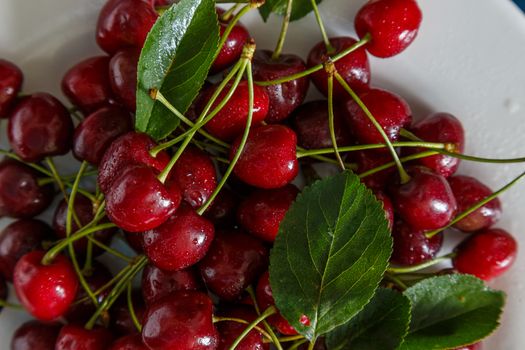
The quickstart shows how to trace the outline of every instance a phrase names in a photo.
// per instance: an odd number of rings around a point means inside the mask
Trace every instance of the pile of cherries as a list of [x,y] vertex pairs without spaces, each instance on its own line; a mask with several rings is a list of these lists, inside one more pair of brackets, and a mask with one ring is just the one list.
[[[0,233],[0,305],[8,306],[6,282],[13,283],[19,302],[37,320],[24,323],[13,336],[11,349],[101,350],[148,349],[229,349],[248,324],[274,304],[268,275],[269,253],[280,223],[301,189],[290,183],[299,175],[299,168],[312,173],[315,162],[337,163],[333,154],[332,131],[339,148],[379,143],[379,148],[345,153],[345,164],[359,175],[393,161],[383,137],[362,108],[338,82],[333,85],[334,124],[331,131],[328,99],[304,102],[311,81],[324,96],[329,94],[327,69],[291,80],[285,78],[327,62],[328,58],[359,45],[334,63],[335,69],[379,123],[390,142],[404,141],[441,143],[460,154],[464,148],[464,131],[458,118],[446,113],[435,113],[414,123],[409,105],[397,94],[370,86],[371,73],[367,54],[385,58],[401,53],[415,38],[423,16],[414,0],[374,0],[364,5],[355,17],[355,28],[360,40],[339,36],[314,45],[306,61],[296,55],[257,49],[252,59],[255,83],[253,108],[252,129],[226,186],[214,197],[226,165],[236,157],[249,112],[249,84],[242,80],[227,103],[202,129],[220,142],[216,144],[199,134],[171,165],[177,147],[164,148],[147,135],[133,130],[138,57],[147,34],[159,16],[157,9],[169,5],[169,1],[137,0],[110,0],[102,7],[96,29],[97,43],[107,54],[89,58],[69,68],[62,81],[62,91],[74,107],[69,109],[48,93],[21,94],[23,74],[14,64],[0,59],[0,117],[6,119],[10,148],[0,166],[0,216],[17,218]],[[443,232],[429,237],[426,233],[448,226],[456,216],[492,194],[492,190],[475,178],[455,174],[460,160],[450,154],[435,154],[405,163],[409,179],[403,182],[394,166],[362,178],[383,204],[394,241],[393,265],[414,266],[434,259],[442,246]],[[518,245],[508,232],[494,227],[501,214],[501,202],[495,198],[453,225],[454,229],[471,235],[452,254],[453,272],[468,273],[489,281],[511,267]],[[271,332],[295,337],[295,348],[306,349],[308,345],[278,312],[245,335],[236,349],[270,349]],[[235,23],[210,72],[217,79],[239,59],[251,35],[243,25]],[[67,177],[56,173],[52,157],[71,152],[82,164],[79,175]],[[195,121],[220,84],[207,83],[186,116]],[[106,251],[129,265],[115,276],[96,258]],[[56,195],[63,196],[50,224],[34,218],[48,208]],[[109,246],[115,237],[125,240],[140,255],[129,257]],[[97,191],[79,187],[77,179],[97,173]],[[218,9],[221,36],[229,26],[233,14]],[[423,147],[404,147],[397,150],[403,158],[425,151]],[[141,290],[131,290],[131,280],[142,272]],[[225,89],[211,107],[215,108],[226,95]],[[323,156],[311,150],[328,149]],[[321,339],[315,348],[325,349]],[[264,84],[282,78],[282,83]],[[187,130],[181,127],[174,136]],[[477,349],[478,344],[463,349]]]

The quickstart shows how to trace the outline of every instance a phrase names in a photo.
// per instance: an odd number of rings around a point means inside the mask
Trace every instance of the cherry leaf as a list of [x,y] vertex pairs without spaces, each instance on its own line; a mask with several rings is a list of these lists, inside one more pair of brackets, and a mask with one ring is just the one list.
[[[261,16],[265,22],[266,22],[272,12],[281,16],[285,16],[287,5],[288,0],[266,0],[263,6],[260,7],[259,10]],[[311,0],[293,0],[291,16],[291,21],[297,20],[307,15],[313,11]],[[323,0],[316,0],[316,3],[318,4]]]

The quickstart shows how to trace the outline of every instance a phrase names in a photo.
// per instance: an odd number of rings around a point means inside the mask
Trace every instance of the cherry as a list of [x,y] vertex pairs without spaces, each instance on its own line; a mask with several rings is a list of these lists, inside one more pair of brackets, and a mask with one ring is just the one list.
[[[228,321],[218,322],[217,326],[220,336],[220,341],[217,350],[228,350],[233,343],[244,330],[247,325],[236,322]],[[253,329],[246,335],[236,348],[238,350],[269,350],[269,344],[263,342],[263,335],[255,329]],[[241,319],[250,322],[254,321],[257,317],[257,315],[253,309],[253,308],[245,306],[237,306],[231,308],[225,312],[221,312],[220,316]]]
[[115,139],[124,134],[133,130],[132,118],[127,112],[116,106],[108,106],[102,108],[91,114],[76,127],[73,139],[73,153],[76,158],[81,161],[85,160],[93,165],[98,165],[102,159],[105,151]]
[[269,242],[273,242],[279,230],[279,226],[290,206],[295,199],[299,192],[296,186],[289,184],[281,188],[270,190],[260,190],[253,193],[240,204],[237,212],[238,222],[252,234],[260,238]]
[[[281,187],[289,183],[297,176],[299,167],[296,154],[297,136],[290,128],[282,125],[269,125],[257,127],[251,131],[241,155],[234,169],[234,173],[244,182],[256,187],[268,189]],[[233,159],[241,140],[240,136],[234,142],[230,151],[230,159]]]
[[82,326],[69,324],[62,327],[59,334],[55,347],[55,350],[101,350],[108,349],[113,340],[113,336],[107,329],[100,327],[96,327],[90,330],[83,328]]
[[17,96],[21,89],[23,81],[23,73],[16,65],[11,62],[4,59],[0,59],[0,118],[4,118],[8,117],[8,113],[13,104],[16,100]]
[[376,0],[367,2],[359,11],[356,15],[355,20],[355,28],[359,37],[362,38],[367,34],[371,34],[371,40],[365,47],[372,55],[383,58],[394,56],[405,50],[412,42],[415,38],[418,32],[422,19],[422,14],[415,0]]
[[488,281],[501,275],[509,269],[516,259],[517,243],[515,239],[507,232],[501,229],[487,229],[479,232],[470,237],[459,245],[456,250],[456,255],[453,260],[453,267],[461,273],[466,273],[471,274],[483,280]]
[[8,281],[12,281],[14,268],[18,260],[24,255],[34,250],[41,249],[43,241],[52,241],[54,236],[53,230],[45,222],[34,219],[26,219],[13,222],[6,227],[0,234],[0,275],[3,275]]
[[44,251],[36,250],[25,255],[19,260],[15,267],[13,274],[13,280],[15,291],[21,303],[30,314],[42,321],[52,321],[64,315],[75,298],[78,288],[78,279],[71,263],[65,256],[59,255],[48,265],[43,265],[41,261],[45,254]]
[[24,160],[30,162],[37,162],[48,156],[61,155],[65,154],[70,150],[73,132],[73,124],[68,111],[57,99],[46,93],[37,93],[20,100],[12,112],[8,124],[8,135],[9,141],[14,152]]
[[235,220],[235,214],[238,204],[238,197],[232,191],[227,188],[222,188],[221,190],[210,206],[207,209],[204,214],[204,215],[208,220],[212,221],[215,227],[225,228],[226,227],[233,227]]
[[175,293],[165,297],[151,305],[148,309],[144,319],[142,334],[142,338],[145,345],[152,350],[182,349],[203,350],[209,350],[216,349],[219,341],[217,331],[213,324],[212,317],[213,305],[211,299],[206,295],[200,292],[189,291]]
[[481,350],[482,346],[481,343],[477,343],[466,346],[457,348],[454,350]]
[[148,349],[143,343],[140,334],[134,334],[132,335],[128,335],[121,338],[114,342],[112,346],[108,349],[111,350],[148,350]]
[[198,208],[204,204],[215,189],[217,185],[217,180],[215,167],[211,157],[199,149],[192,147],[188,147],[181,155],[170,172],[168,182],[174,181],[182,191],[184,200],[194,208]]
[[110,85],[108,71],[110,58],[107,56],[96,56],[84,60],[78,63],[67,71],[62,80],[61,84],[64,95],[70,100],[72,104],[76,106],[83,112],[87,114],[91,113],[113,101],[113,96]]
[[407,170],[411,176],[411,180],[405,184],[391,187],[390,195],[393,202],[396,213],[408,224],[416,231],[434,230],[445,226],[453,219],[456,212],[457,206],[456,200],[446,179],[442,176],[431,171],[430,169],[422,167],[412,167]]
[[53,186],[50,184],[42,186],[38,185],[38,180],[39,174],[35,170],[24,164],[11,159],[6,159],[0,162],[0,216],[6,216],[20,218],[29,218],[37,215],[44,211],[49,205],[53,198]]
[[131,164],[121,169],[122,174],[113,182],[112,186],[106,194],[106,213],[111,221],[124,230],[131,232],[139,232],[153,229],[159,226],[167,220],[175,211],[178,207],[181,201],[181,194],[179,189],[172,185],[168,190],[158,179],[153,169],[144,165],[136,164]]
[[[248,89],[248,83],[242,80],[238,85],[232,97],[218,113],[205,125],[205,129],[210,133],[215,136],[226,141],[231,141],[245,130],[247,118],[249,110]],[[270,100],[266,91],[262,86],[254,85],[254,100],[252,121],[252,125],[255,126],[264,120],[268,113]],[[197,110],[200,114],[216,89],[218,85],[213,85],[204,91],[199,100],[199,105]],[[212,105],[211,110],[217,107],[221,101],[225,98],[230,88],[229,83],[221,92],[216,100]]]
[[[110,310],[110,322],[111,330],[120,336],[124,336],[136,334],[137,329],[132,319],[128,305],[126,293],[123,293],[117,300],[113,307]],[[134,290],[133,289],[131,298],[136,316],[141,323],[143,319],[146,309],[142,295],[140,291]]]
[[207,287],[222,299],[232,301],[240,297],[243,292],[251,283],[255,281],[268,265],[268,248],[258,239],[248,235],[240,231],[231,230],[218,232],[207,255],[199,264],[201,275]]
[[[463,212],[482,200],[489,196],[493,193],[491,189],[473,177],[458,175],[449,178],[448,181],[456,199],[458,206],[458,212]],[[499,199],[495,198],[463,219],[456,223],[454,227],[464,232],[472,232],[488,228],[497,222],[502,215],[501,203]]]
[[134,48],[117,52],[111,59],[109,66],[109,77],[112,90],[128,110],[134,112],[136,108],[137,67],[141,51]]
[[158,15],[150,1],[146,0],[109,0],[104,6],[99,14],[96,31],[96,39],[99,46],[108,53],[113,54],[122,49],[131,47],[141,49],[149,31],[157,19]]
[[[308,77],[302,77],[285,83],[267,86],[266,91],[269,97],[270,103],[268,114],[265,120],[270,123],[277,123],[287,118],[291,113],[294,110],[302,104],[308,91],[309,81]],[[260,81],[269,81],[274,80],[301,72],[306,70],[306,65],[300,57],[292,54],[282,54],[277,58],[273,59],[273,52],[266,50],[257,50],[254,55],[253,60],[253,75],[255,80]]]
[[437,254],[441,248],[443,241],[443,236],[441,232],[429,239],[425,235],[424,231],[415,230],[405,223],[399,220],[395,223],[392,235],[394,243],[391,261],[397,264],[404,265],[414,265],[433,259]]
[[[210,73],[214,74],[222,71],[238,61],[242,53],[244,45],[250,37],[248,30],[239,22],[234,25],[224,44],[221,48],[211,67]],[[219,15],[219,30],[220,37],[223,37],[225,31],[230,21],[223,21],[220,16],[224,12],[220,9],[216,9]]]
[[[5,280],[3,276],[0,275],[0,300],[4,300],[3,301],[7,300],[8,296],[8,288]],[[0,312],[1,312],[3,308],[1,305],[0,308]]]
[[[412,117],[410,108],[406,102],[400,97],[385,90],[374,88],[360,94],[359,97],[381,126],[391,141],[398,141],[400,129],[410,125]],[[347,121],[359,142],[366,144],[384,143],[384,139],[358,104],[354,100],[350,100],[346,103]]]
[[[368,90],[371,78],[370,67],[365,48],[359,48],[335,62],[335,67],[337,71],[353,90],[360,92]],[[328,52],[324,41],[317,43],[310,51],[307,61],[308,68],[325,63],[328,58],[338,54],[357,43],[356,39],[349,37],[337,37],[329,39],[330,43],[333,48],[333,52]],[[328,75],[324,68],[312,74],[312,81],[317,88],[323,95],[328,96],[328,87],[327,83]],[[349,96],[342,86],[334,79],[333,92],[334,99],[343,100],[348,98]]]
[[194,268],[189,268],[172,272],[164,271],[152,265],[147,265],[143,271],[142,280],[142,293],[144,300],[148,305],[174,292],[180,291],[203,290],[203,284],[198,271]]
[[45,323],[33,320],[21,325],[15,332],[11,341],[11,350],[54,350],[57,337],[62,326],[57,323]]
[[375,195],[377,198],[382,204],[383,208],[385,212],[385,216],[388,222],[389,229],[392,230],[394,223],[394,210],[392,202],[390,199],[384,192],[380,191],[375,191]]
[[[318,100],[305,103],[294,111],[293,116],[293,121],[294,129],[297,134],[299,145],[307,149],[312,149],[329,148],[333,146],[330,134],[328,110],[328,102],[325,100]],[[344,123],[343,112],[339,104],[334,104],[334,130],[338,146],[349,145],[352,141]]]
[[[350,159],[357,164],[357,168],[356,173],[361,174],[392,161],[392,157],[391,154],[380,151],[378,152],[374,150],[364,150],[362,151],[352,152]],[[384,189],[389,181],[395,173],[396,171],[394,167],[389,168],[362,178],[361,181],[368,187],[374,190],[380,190]]]

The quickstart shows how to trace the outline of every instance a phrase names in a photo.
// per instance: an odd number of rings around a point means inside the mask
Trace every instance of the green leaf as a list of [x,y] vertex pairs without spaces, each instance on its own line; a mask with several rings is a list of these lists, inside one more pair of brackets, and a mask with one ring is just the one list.
[[[268,18],[271,13],[275,13],[281,16],[285,16],[287,5],[288,0],[266,0],[263,6],[260,7],[259,10],[261,16],[266,23]],[[314,10],[310,0],[293,0],[291,17],[290,20],[293,21],[297,20],[307,15]],[[323,0],[316,0],[317,5]]]
[[451,349],[477,342],[491,334],[499,325],[499,319],[502,312],[505,297],[503,292],[493,290],[485,286],[483,281],[468,275],[449,275],[426,279],[406,290],[405,294],[412,302],[412,316],[409,334],[400,349],[405,350],[424,350]]
[[150,91],[155,89],[161,92],[181,113],[185,113],[200,90],[206,78],[218,48],[219,36],[217,17],[213,0],[182,0],[179,4],[174,5],[161,16],[151,30],[143,47],[138,67],[137,105],[135,126],[137,130],[147,133],[155,139],[160,139],[165,137],[175,130],[180,121],[160,103],[150,98]]
[[348,349],[357,350],[394,350],[402,343],[405,336],[407,334],[410,320],[410,302],[408,298],[401,293],[388,289],[380,288],[376,293],[372,299],[358,315],[342,326],[335,329],[326,336],[326,343],[329,350],[344,350]]
[[[370,301],[387,267],[392,248],[392,240],[382,207],[370,190],[364,186],[356,175],[350,172],[344,172],[335,176],[323,179],[304,189],[290,208],[281,224],[270,258],[270,280],[276,304],[282,315],[302,334],[309,339],[313,340],[350,320],[354,316]],[[301,315],[307,315],[310,325],[303,325],[300,321]]]

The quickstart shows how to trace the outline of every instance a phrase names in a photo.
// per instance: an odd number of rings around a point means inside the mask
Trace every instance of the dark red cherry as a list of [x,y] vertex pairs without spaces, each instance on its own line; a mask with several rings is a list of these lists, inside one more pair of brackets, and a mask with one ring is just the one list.
[[73,153],[76,158],[81,161],[85,160],[94,166],[99,164],[106,150],[116,138],[124,134],[133,130],[132,118],[127,112],[120,108],[115,106],[108,106],[102,108],[91,114],[76,127],[73,139]]
[[84,60],[78,63],[68,70],[64,76],[61,84],[64,95],[69,99],[71,103],[79,108],[83,112],[87,114],[91,113],[104,106],[110,103],[113,99],[108,73],[110,57],[106,56],[96,56]]
[[[213,74],[220,72],[232,65],[239,60],[243,50],[243,47],[250,37],[248,30],[239,22],[232,28],[232,29],[223,46],[220,50],[212,65],[210,72]],[[220,37],[222,38],[227,26],[228,28],[229,21],[219,20],[219,24]],[[222,11],[218,9],[219,19],[220,19]]]
[[241,203],[237,211],[238,222],[252,234],[268,242],[273,242],[279,230],[279,226],[290,206],[295,199],[299,191],[296,186],[289,184],[281,188],[270,190],[260,190],[253,193]]
[[96,327],[90,330],[86,329],[83,326],[70,324],[62,327],[59,334],[55,347],[55,350],[105,350],[109,348],[113,340],[113,335],[107,329],[100,327]]
[[6,227],[0,234],[0,275],[3,275],[8,281],[12,281],[14,268],[18,260],[24,255],[34,250],[41,249],[43,241],[52,241],[54,238],[53,230],[45,222],[35,219],[26,219],[13,222]]
[[41,186],[38,184],[39,174],[35,170],[24,164],[11,159],[6,159],[0,162],[0,216],[4,216],[20,218],[30,218],[39,214],[45,210],[50,204],[53,199],[53,186],[50,184]]
[[[468,209],[480,201],[493,194],[493,191],[488,187],[476,179],[472,177],[461,175],[449,177],[448,181],[456,199],[458,206],[458,212],[462,212]],[[500,219],[502,212],[501,203],[499,199],[495,198],[463,219],[456,223],[453,227],[465,232],[472,232],[488,228],[494,224]]]
[[232,227],[235,223],[235,215],[239,200],[236,194],[227,188],[222,188],[217,196],[212,203],[205,212],[204,215],[208,220],[212,221],[215,227],[218,228]]
[[[299,167],[296,154],[297,140],[296,134],[288,127],[281,125],[268,125],[257,127],[251,131],[241,155],[234,169],[235,175],[244,182],[256,187],[268,189],[281,187],[289,183],[297,176]],[[238,137],[234,142],[230,151],[230,161],[234,156],[242,139]]]
[[[392,161],[392,154],[381,151],[369,150],[364,150],[351,153],[349,159],[357,164],[356,174],[361,174]],[[374,190],[383,190],[396,172],[395,166],[389,168],[361,178],[361,181],[368,187]]]
[[[332,147],[332,143],[329,126],[328,105],[327,100],[319,100],[305,103],[294,111],[293,116],[293,126],[297,136],[299,145],[307,149],[315,149]],[[338,146],[349,145],[352,141],[343,119],[344,114],[339,104],[334,104],[334,130]]]
[[373,1],[369,1],[360,9],[355,18],[355,29],[361,39],[367,34],[371,34],[371,40],[365,47],[372,55],[383,58],[394,56],[405,50],[412,42],[415,38],[418,32],[422,19],[422,14],[415,0],[377,0]]
[[513,236],[503,229],[491,229],[483,230],[471,236],[457,247],[456,251],[456,255],[453,260],[453,267],[460,273],[464,273],[471,274],[481,279],[488,281],[501,275],[509,269],[515,261],[517,252],[517,243]]
[[[220,335],[220,341],[217,350],[229,350],[234,341],[239,337],[246,327],[246,325],[237,322],[227,321],[217,323],[217,328]],[[255,329],[249,332],[238,345],[235,349],[240,350],[269,350],[269,344],[263,342],[263,335]],[[221,318],[222,317],[238,318],[250,322],[254,321],[257,317],[257,315],[252,307],[238,305],[230,309],[220,313]]]
[[216,349],[219,341],[218,333],[214,326],[212,319],[213,304],[211,299],[204,293],[192,291],[184,291],[175,293],[161,299],[150,306],[144,318],[142,337],[144,343],[151,350],[181,349],[204,350],[211,350]]
[[109,350],[148,350],[148,348],[143,344],[141,334],[133,334],[122,337],[113,343]]
[[[132,319],[128,305],[127,295],[124,292],[117,300],[110,310],[110,324],[111,330],[120,336],[125,336],[135,334],[137,333],[137,329]],[[141,291],[136,290],[132,290],[132,300],[134,311],[139,322],[142,322],[146,309]]]
[[147,0],[110,0],[104,6],[99,14],[96,31],[96,39],[99,46],[108,53],[113,54],[122,49],[131,47],[141,49],[148,33],[155,22],[158,16],[151,2]]
[[52,321],[64,315],[74,300],[78,289],[79,282],[71,262],[64,256],[60,255],[55,258],[53,262],[48,265],[43,265],[41,261],[45,254],[44,251],[36,250],[25,255],[19,260],[15,267],[13,274],[13,280],[15,291],[21,303],[32,316],[42,321]]
[[24,160],[30,162],[37,162],[48,156],[62,155],[70,151],[74,127],[69,113],[59,100],[46,93],[37,93],[20,100],[12,111],[8,123],[8,135],[9,141],[14,152]]
[[218,232],[207,255],[199,264],[201,275],[207,287],[222,299],[232,301],[240,297],[244,290],[257,279],[262,272],[268,267],[268,248],[258,239],[248,235],[240,231],[231,230]]
[[62,326],[57,323],[45,323],[34,320],[32,320],[21,325],[15,332],[11,341],[11,350],[54,350],[57,337]]
[[[359,92],[368,90],[371,77],[369,61],[366,52],[365,48],[359,48],[335,62],[335,67],[337,71],[354,91]],[[324,63],[329,57],[333,57],[357,43],[356,39],[349,37],[336,37],[329,39],[334,51],[329,53],[324,42],[322,41],[316,44],[310,51],[307,62],[309,68]],[[323,68],[310,76],[314,84],[323,95],[328,96],[328,84],[327,86],[328,75]],[[334,86],[333,95],[335,99],[342,100],[349,98],[350,96],[338,82],[334,78]]]
[[[277,123],[287,118],[296,108],[302,104],[308,91],[309,81],[308,76],[285,83],[265,87],[269,97],[270,103],[268,114],[265,120],[269,123]],[[282,54],[276,59],[272,58],[273,52],[266,50],[257,50],[254,55],[253,60],[253,72],[254,80],[259,81],[269,81],[274,80],[301,72],[306,70],[306,65],[301,58],[293,54]]]
[[20,92],[23,82],[23,72],[13,63],[4,59],[0,59],[0,118],[7,118],[9,114],[8,113],[16,99],[19,92]]
[[452,191],[446,179],[427,168],[421,167],[412,167],[408,169],[411,179],[408,183],[391,187],[390,195],[393,202],[396,213],[402,219],[416,231],[434,230],[445,226],[454,218],[457,208],[456,200]]
[[390,199],[384,192],[380,191],[375,191],[375,194],[377,198],[381,203],[385,212],[385,216],[388,222],[389,228],[392,230],[394,222],[394,210],[393,205]]
[[[401,128],[409,126],[412,120],[410,106],[400,97],[387,91],[374,88],[360,94],[359,97],[383,129],[391,141],[397,141],[399,137],[399,133]],[[364,144],[384,143],[384,139],[358,104],[351,99],[346,103],[347,121],[358,141]]]
[[147,265],[144,270],[142,276],[142,292],[144,299],[147,304],[150,304],[174,292],[181,291],[199,290],[203,289],[203,284],[198,270],[192,267],[181,270],[171,272],[162,270],[152,265]]
[[111,87],[114,93],[127,109],[133,112],[136,110],[137,68],[140,55],[140,50],[133,48],[117,52],[111,59],[109,66],[109,75]]
[[453,350],[481,350],[482,348],[482,343],[476,343],[474,344],[462,347],[457,348]]
[[213,240],[215,231],[213,224],[203,217],[199,215],[187,203],[182,203],[179,209],[163,224],[148,231],[143,233],[143,247],[146,255],[154,265],[161,269],[168,271],[176,271],[193,265],[202,259],[206,254]]
[[[5,280],[3,276],[1,274],[0,277],[0,300],[5,301],[7,300],[8,296],[8,288]],[[0,308],[0,312],[1,312],[3,308],[1,305]]]
[[441,248],[443,241],[443,236],[441,232],[429,239],[425,236],[425,232],[416,230],[411,227],[407,224],[401,221],[397,221],[394,227],[392,235],[394,243],[391,261],[397,264],[404,265],[414,265],[433,259],[437,254]]

